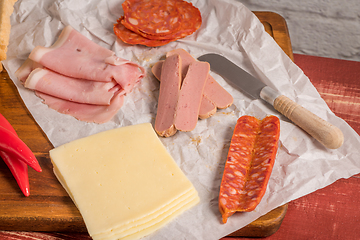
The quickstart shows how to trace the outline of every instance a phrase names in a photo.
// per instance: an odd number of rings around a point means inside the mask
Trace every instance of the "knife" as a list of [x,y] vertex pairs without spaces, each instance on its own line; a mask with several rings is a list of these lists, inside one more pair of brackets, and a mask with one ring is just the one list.
[[198,60],[208,62],[212,71],[220,75],[231,85],[237,89],[245,92],[252,97],[256,99],[260,98],[272,105],[275,109],[301,128],[329,149],[335,149],[340,147],[343,143],[344,139],[343,134],[340,129],[326,121],[309,111],[274,89],[268,86],[226,58],[218,54],[210,53],[199,57]]

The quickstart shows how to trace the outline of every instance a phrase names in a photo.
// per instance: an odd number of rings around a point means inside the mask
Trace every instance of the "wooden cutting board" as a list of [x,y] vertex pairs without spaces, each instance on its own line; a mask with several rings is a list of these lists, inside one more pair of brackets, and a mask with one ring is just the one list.
[[[5,116],[12,125],[20,137],[30,148],[34,153],[43,169],[43,173],[38,173],[29,167],[30,197],[24,197],[17,185],[10,171],[2,160],[0,163],[0,230],[35,231],[68,232],[86,232],[86,228],[82,218],[79,212],[66,192],[58,182],[52,171],[52,166],[48,154],[49,150],[53,147],[42,130],[37,124],[27,109],[17,91],[15,86],[5,70],[0,75],[0,113]],[[287,208],[286,204],[261,217],[247,226],[231,234],[231,236],[265,237],[270,235],[277,231],[286,213]],[[267,31],[291,59],[293,59],[291,44],[285,20],[280,15],[270,12],[255,12]]]

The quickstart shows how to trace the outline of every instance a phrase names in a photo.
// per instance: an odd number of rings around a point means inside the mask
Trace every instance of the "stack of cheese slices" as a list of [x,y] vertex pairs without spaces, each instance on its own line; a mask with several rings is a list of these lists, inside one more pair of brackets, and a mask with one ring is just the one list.
[[197,191],[178,166],[159,139],[150,123],[144,123],[110,130],[95,134],[63,145],[51,150],[50,155],[53,165],[55,174],[78,208],[84,220],[90,236],[94,239],[137,239],[150,234],[162,227],[177,216],[198,203],[199,199]]

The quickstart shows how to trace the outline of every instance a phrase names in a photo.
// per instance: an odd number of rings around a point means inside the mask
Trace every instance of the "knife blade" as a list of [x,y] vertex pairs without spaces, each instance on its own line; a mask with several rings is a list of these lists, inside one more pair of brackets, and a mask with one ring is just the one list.
[[276,90],[268,86],[223,56],[213,53],[200,56],[197,60],[208,62],[212,71],[223,77],[230,85],[256,99],[262,99],[273,106],[275,109],[301,128],[321,143],[326,147],[332,149],[337,149],[344,143],[344,137],[342,132],[340,129],[309,111]]

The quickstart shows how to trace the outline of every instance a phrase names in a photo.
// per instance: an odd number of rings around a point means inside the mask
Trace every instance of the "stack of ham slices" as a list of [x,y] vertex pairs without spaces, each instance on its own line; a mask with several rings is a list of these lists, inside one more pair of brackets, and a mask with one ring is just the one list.
[[157,115],[155,122],[155,130],[161,136],[168,137],[174,135],[178,130],[183,131],[192,131],[196,126],[198,118],[203,119],[210,117],[217,111],[217,108],[222,109],[229,107],[233,102],[233,97],[220,85],[216,81],[209,73],[210,67],[207,62],[201,62],[196,60],[187,52],[183,49],[176,49],[167,53],[164,61],[157,62],[152,68],[152,72],[157,79],[161,81],[160,86]]
[[37,96],[41,98],[49,107],[61,113],[68,114],[82,121],[100,123],[104,123],[110,120],[116,114],[123,104],[125,94],[129,93],[133,88],[145,76],[145,70],[137,64],[121,58],[117,57],[113,51],[102,47],[93,42],[75,30],[71,26],[67,26],[62,31],[57,41],[49,48],[39,46],[33,49],[25,63],[16,71],[16,75],[26,88],[34,90]]
[[162,46],[168,43],[192,34],[201,26],[202,20],[200,11],[190,3],[182,0],[169,0],[165,1],[159,0],[150,0],[146,1],[140,0],[126,0],[122,5],[124,13],[124,16],[120,17],[114,25],[114,33],[124,42],[130,44],[139,44],[151,47]]

